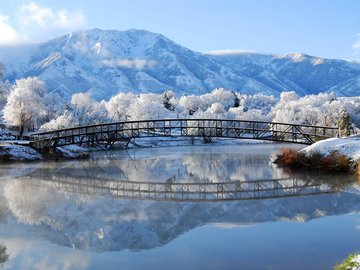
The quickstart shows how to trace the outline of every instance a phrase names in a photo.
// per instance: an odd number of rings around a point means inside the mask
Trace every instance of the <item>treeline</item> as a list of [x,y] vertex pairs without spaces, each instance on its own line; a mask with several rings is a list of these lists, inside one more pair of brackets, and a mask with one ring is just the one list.
[[170,118],[203,118],[257,120],[329,126],[335,126],[339,112],[344,110],[348,111],[355,126],[360,126],[360,97],[346,98],[339,98],[333,93],[323,93],[301,97],[294,92],[284,92],[278,97],[259,94],[253,95],[247,95],[221,88],[215,89],[211,92],[203,95],[190,95],[176,96],[173,91],[168,90],[161,94],[155,94],[151,93],[143,94],[126,93],[120,92],[108,100],[96,101],[87,93],[75,93],[70,100],[64,100],[57,95],[48,93],[44,82],[36,77],[29,77],[15,81],[14,85],[4,83],[0,84],[0,108],[4,119],[8,125],[19,126],[24,130],[36,129],[49,130],[76,126],[118,121],[142,120]]

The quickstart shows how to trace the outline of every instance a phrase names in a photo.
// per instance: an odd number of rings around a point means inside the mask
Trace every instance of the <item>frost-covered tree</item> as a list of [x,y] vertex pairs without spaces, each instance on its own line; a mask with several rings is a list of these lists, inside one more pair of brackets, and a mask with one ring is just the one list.
[[[8,88],[6,84],[3,84],[3,79],[5,70],[3,65],[0,62],[0,111],[2,111],[6,103],[9,92],[9,86]],[[0,114],[1,116],[1,112]]]
[[185,110],[187,115],[192,115],[199,109],[201,102],[202,104],[201,99],[199,96],[193,95],[190,95],[186,96],[182,96],[179,101],[179,107],[180,105],[185,113]]
[[106,108],[105,101],[98,102],[92,99],[89,93],[78,93],[73,95],[70,102],[67,107],[66,111],[61,115],[45,124],[39,129],[44,130],[52,130],[80,126],[109,122],[108,114]]
[[20,127],[20,135],[22,135],[22,132],[26,129],[40,125],[43,120],[46,116],[48,112],[47,101],[47,97],[48,99],[45,83],[37,77],[27,77],[29,78],[21,79],[16,81],[14,86],[10,91],[6,104],[3,111],[4,115],[4,119],[11,125],[18,126]]
[[173,102],[175,98],[175,93],[171,90],[166,90],[163,94],[163,103],[165,108],[171,111],[174,111],[175,109],[175,104]]
[[222,88],[216,88],[210,93],[200,96],[200,108],[204,111],[206,111],[211,105],[215,103],[219,103],[223,105],[224,109],[227,110],[232,107],[236,107],[234,106],[237,105],[238,101],[236,95],[231,91],[226,90]]
[[118,93],[118,94],[110,98],[110,99],[105,105],[106,108],[108,112],[109,116],[112,121],[127,121],[129,117],[129,107],[135,102],[137,98],[135,94],[129,93]]
[[213,103],[206,111],[198,111],[194,114],[194,118],[211,119],[220,119],[227,118],[226,115],[226,111],[223,104],[216,102],[217,103]]
[[280,97],[280,100],[272,110],[273,118],[274,122],[298,123],[299,124],[315,125],[336,126],[336,116],[338,113],[341,106],[342,108],[343,101],[338,101],[334,93],[321,93],[317,95],[308,95],[300,98],[295,92],[283,92]]
[[238,107],[236,108],[230,108],[227,115],[230,119],[242,120],[255,121],[271,121],[271,116],[268,114],[263,114],[263,112],[261,110],[257,109],[252,109],[245,111],[244,111],[242,107]]
[[162,95],[152,94],[141,94],[129,108],[130,120],[144,120],[159,119],[168,118],[171,112],[165,108],[163,102]]
[[108,121],[107,113],[104,101],[98,102],[92,99],[89,93],[77,93],[72,96],[70,104],[70,110],[72,115],[75,122],[74,125],[79,126],[83,125],[87,125],[106,122]]
[[[243,95],[240,100],[239,105],[239,106],[243,108],[243,111],[246,111],[254,109],[261,110],[264,115],[268,114],[271,110],[276,104],[278,100],[274,96],[270,96],[261,94],[257,94],[253,95]],[[282,98],[291,98],[291,96],[286,96]]]
[[348,112],[344,109],[339,114],[338,118],[338,122],[339,136],[341,137],[345,137],[350,136],[351,124],[350,116]]

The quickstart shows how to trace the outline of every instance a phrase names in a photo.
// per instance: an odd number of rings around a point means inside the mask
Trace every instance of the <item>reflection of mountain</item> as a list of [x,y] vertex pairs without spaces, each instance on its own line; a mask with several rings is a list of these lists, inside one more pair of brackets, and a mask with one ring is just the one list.
[[[345,192],[338,194],[291,198],[223,203],[185,203],[163,202],[150,202],[118,199],[69,193],[36,187],[29,184],[28,180],[13,180],[5,183],[4,196],[0,196],[6,200],[7,204],[1,204],[1,208],[8,205],[9,209],[18,222],[33,225],[32,230],[36,231],[51,242],[80,249],[101,252],[128,249],[135,250],[148,249],[166,244],[180,235],[194,228],[208,223],[227,224],[231,223],[242,224],[250,224],[283,220],[296,221],[304,221],[322,216],[349,213],[360,210],[360,197],[357,192]],[[8,226],[19,226],[17,223]]]
[[[304,221],[322,216],[360,211],[360,200],[359,191],[341,193],[341,197],[333,194],[291,198],[221,203],[157,202],[119,199],[108,197],[85,195],[58,189],[50,189],[33,185],[39,179],[28,177],[31,179],[17,179],[13,177],[0,182],[0,213],[1,235],[6,233],[16,237],[36,234],[37,238],[48,240],[59,245],[100,252],[129,249],[133,250],[150,249],[163,245],[192,229],[209,223],[224,224],[251,224],[283,220]],[[175,174],[177,183],[190,182],[215,182],[222,181],[279,178],[284,176],[281,170],[269,164],[269,156],[278,151],[278,146],[269,145],[251,146],[243,145],[239,146],[166,148],[134,150],[128,152],[122,151],[103,152],[92,154],[92,160],[53,163],[45,162],[32,164],[28,171],[32,173],[35,169],[55,175],[65,174],[106,178],[126,179],[134,181],[164,181]],[[0,168],[4,175],[19,165]]]

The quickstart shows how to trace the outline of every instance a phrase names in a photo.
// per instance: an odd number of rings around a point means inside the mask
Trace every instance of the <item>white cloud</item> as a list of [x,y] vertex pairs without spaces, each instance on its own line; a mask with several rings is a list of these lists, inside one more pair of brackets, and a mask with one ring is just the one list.
[[56,21],[56,15],[51,9],[42,7],[35,3],[36,2],[31,2],[31,3],[20,6],[19,10],[20,20],[23,25],[28,26],[35,24],[42,27],[46,27],[48,23],[55,19]]
[[4,16],[3,17],[0,13],[0,45],[9,45],[17,43],[21,40],[20,36],[14,28],[9,24],[8,23],[8,17]]
[[156,65],[156,61],[152,60],[140,59],[107,59],[109,60],[104,60],[103,59],[102,64],[108,67],[112,67],[135,68],[141,70],[139,69],[147,68],[151,68],[155,66]]
[[355,50],[359,50],[360,48],[360,34],[359,32],[356,36],[356,41],[352,44],[352,48]]
[[72,11],[64,9],[58,10],[43,6],[35,2],[29,2],[29,3],[21,5],[17,8],[16,14],[11,14],[11,16],[5,16],[0,13],[0,45],[18,44],[31,41],[34,42],[43,41],[70,32],[82,29],[86,27],[86,19],[82,11]]
[[247,53],[254,53],[253,51],[249,50],[234,50],[228,49],[225,49],[221,50],[215,50],[207,52],[204,54],[217,55],[231,55]]
[[61,10],[57,11],[50,8],[41,6],[35,2],[31,2],[23,5],[19,7],[19,19],[21,24],[26,27],[56,28],[67,30],[79,29],[86,25],[86,21],[85,17],[81,11],[75,11]]

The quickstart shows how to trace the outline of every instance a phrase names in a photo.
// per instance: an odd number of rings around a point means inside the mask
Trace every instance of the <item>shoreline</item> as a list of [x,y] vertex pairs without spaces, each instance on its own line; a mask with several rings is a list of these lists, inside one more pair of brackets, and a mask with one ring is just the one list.
[[109,150],[121,150],[141,148],[151,148],[174,147],[188,146],[217,145],[227,145],[260,144],[274,144],[274,142],[260,140],[240,139],[215,139],[208,143],[204,142],[200,137],[193,140],[190,138],[186,139],[177,137],[169,138],[162,139],[162,138],[155,140],[152,138],[140,138],[131,142],[128,146],[118,144],[111,148],[104,148],[103,144],[93,147],[84,147],[76,145],[63,146],[55,148],[55,152],[44,154],[35,149],[30,146],[27,141],[0,141],[0,160],[3,162],[29,162],[36,161],[84,159],[88,158],[91,152]]

